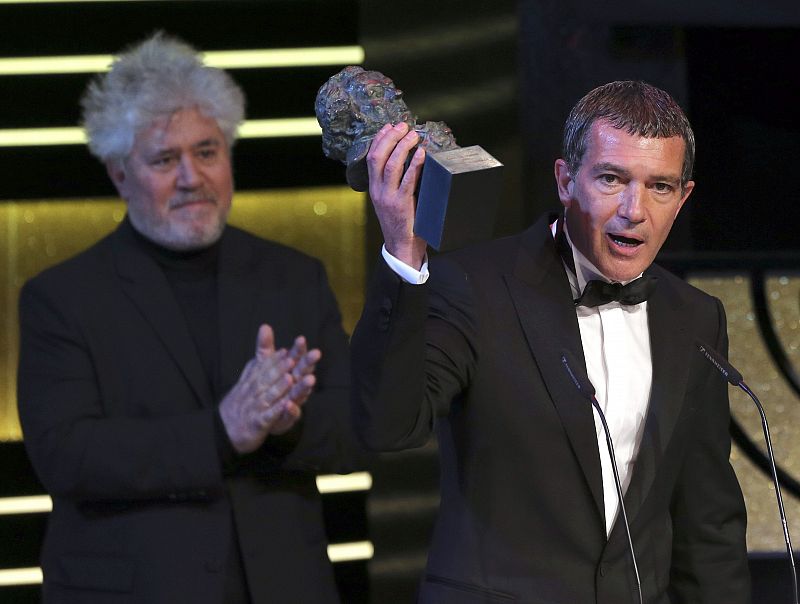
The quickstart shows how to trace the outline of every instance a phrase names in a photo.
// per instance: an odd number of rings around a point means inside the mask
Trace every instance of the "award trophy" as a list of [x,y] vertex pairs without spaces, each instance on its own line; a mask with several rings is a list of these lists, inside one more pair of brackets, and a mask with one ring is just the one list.
[[330,78],[319,90],[315,103],[316,117],[322,129],[322,144],[324,156],[345,163],[347,183],[355,190],[362,192],[368,189],[366,158],[372,139],[384,124],[404,121],[420,135],[420,145],[427,151],[417,198],[414,232],[436,250],[449,250],[491,237],[500,187],[502,164],[479,146],[459,147],[451,131],[444,122],[427,122],[419,125],[392,80],[379,72],[366,70],[356,66],[349,66]]

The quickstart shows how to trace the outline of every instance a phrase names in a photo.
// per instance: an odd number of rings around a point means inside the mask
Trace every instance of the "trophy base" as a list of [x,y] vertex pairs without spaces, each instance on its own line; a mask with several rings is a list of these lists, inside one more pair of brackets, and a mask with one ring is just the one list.
[[426,154],[419,191],[414,227],[415,234],[425,239],[430,246],[438,251],[450,250],[491,238],[493,233],[497,205],[502,184],[502,164],[478,145]]

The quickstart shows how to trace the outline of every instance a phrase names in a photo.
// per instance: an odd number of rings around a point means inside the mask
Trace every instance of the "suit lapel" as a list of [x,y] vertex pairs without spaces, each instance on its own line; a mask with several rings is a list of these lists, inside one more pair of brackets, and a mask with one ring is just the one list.
[[157,338],[168,351],[197,397],[201,405],[208,406],[213,402],[207,379],[194,343],[188,330],[185,319],[164,274],[155,261],[144,251],[136,240],[132,228],[127,220],[115,232],[113,243],[115,268],[121,281],[122,289],[152,328]]
[[574,370],[586,373],[585,363],[578,324],[569,284],[549,230],[547,221],[544,217],[523,235],[523,242],[513,273],[504,276],[516,310],[521,327],[570,442],[596,504],[602,522],[604,517],[602,477],[596,434],[590,403],[581,397],[561,363],[561,351],[568,351],[580,366]]

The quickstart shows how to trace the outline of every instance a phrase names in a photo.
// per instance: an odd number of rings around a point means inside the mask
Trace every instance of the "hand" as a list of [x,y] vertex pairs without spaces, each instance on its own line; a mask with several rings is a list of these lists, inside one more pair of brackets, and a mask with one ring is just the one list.
[[415,206],[414,194],[419,180],[426,152],[421,148],[417,148],[409,165],[404,174],[405,163],[410,151],[419,141],[419,136],[404,121],[396,125],[386,124],[376,135],[371,144],[367,157],[369,180],[369,191],[384,238],[387,251],[398,259],[417,270],[421,269],[426,249],[426,241],[413,233]]
[[269,433],[277,435],[282,434],[289,430],[301,416],[301,408],[311,393],[316,382],[316,378],[313,374],[317,364],[321,357],[321,351],[314,349],[308,352],[306,341],[302,335],[295,339],[293,347],[288,355],[295,363],[291,373],[294,383],[282,402],[284,409],[281,415],[272,425]]
[[282,433],[289,429],[300,416],[300,408],[310,393],[315,381],[312,373],[321,353],[317,350],[307,351],[304,338],[298,338],[290,352],[284,349],[275,350],[273,330],[267,325],[262,325],[258,332],[255,356],[246,365],[238,381],[220,403],[219,413],[234,448],[239,453],[249,453],[261,446],[269,433]]

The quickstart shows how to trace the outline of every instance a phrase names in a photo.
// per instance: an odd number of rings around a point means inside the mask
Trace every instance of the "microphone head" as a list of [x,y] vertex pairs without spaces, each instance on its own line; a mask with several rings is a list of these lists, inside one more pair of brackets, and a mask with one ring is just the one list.
[[715,366],[718,370],[729,383],[734,386],[739,386],[743,381],[743,377],[725,358],[710,346],[701,340],[696,338],[695,344],[703,355],[711,364]]
[[562,365],[578,391],[586,398],[591,401],[595,395],[595,390],[588,378],[589,377],[577,371],[580,365],[578,365],[571,353],[564,349],[561,353],[561,359]]

